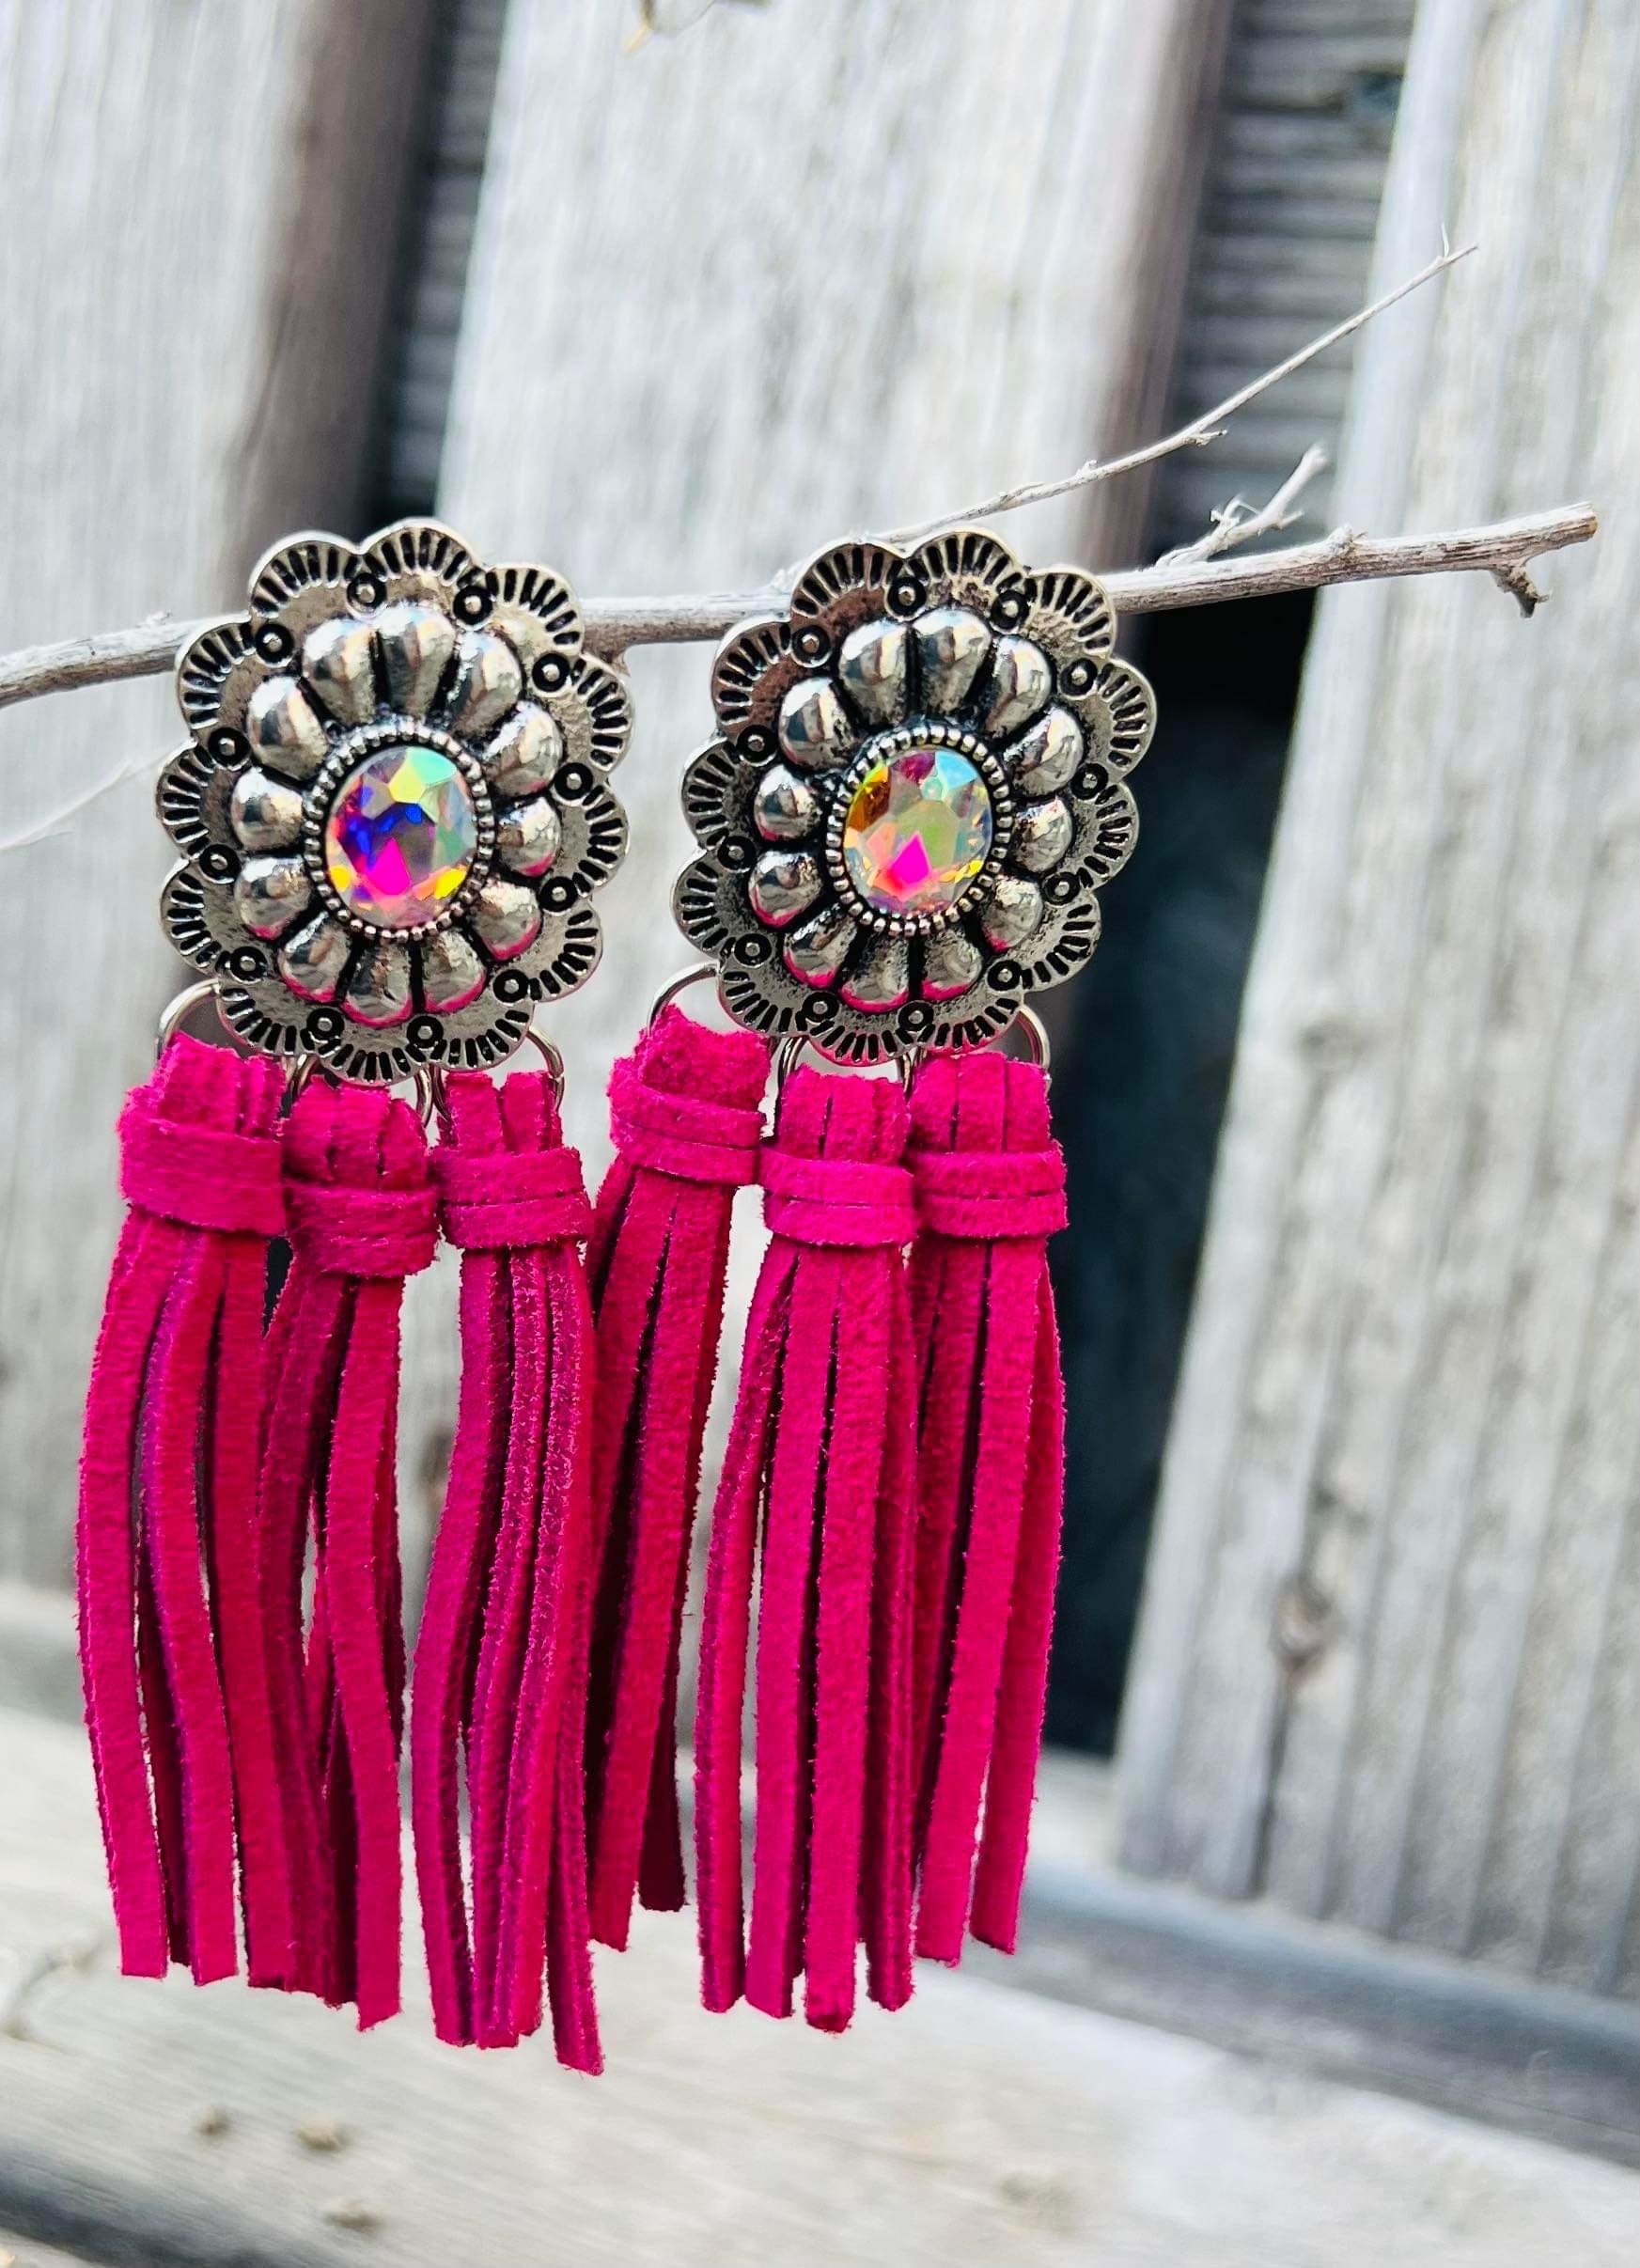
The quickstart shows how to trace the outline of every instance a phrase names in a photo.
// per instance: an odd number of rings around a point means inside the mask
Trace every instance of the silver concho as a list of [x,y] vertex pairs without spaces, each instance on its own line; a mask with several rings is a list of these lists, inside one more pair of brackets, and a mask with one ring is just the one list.
[[480,1068],[502,1060],[521,1040],[536,1003],[574,991],[597,965],[602,936],[590,899],[625,853],[626,819],[606,782],[630,736],[631,705],[622,673],[585,650],[579,608],[565,580],[532,565],[484,566],[447,527],[420,520],[396,524],[359,547],[327,534],[295,536],[268,553],[252,574],[248,611],[207,626],[180,655],[176,684],[191,739],[164,767],[156,798],[161,820],[183,857],[165,884],[161,913],[174,946],[216,986],[224,1018],[249,1044],[282,1058],[316,1057],[340,1078],[386,1083],[426,1067]]
[[1113,655],[1115,615],[1101,585],[1075,569],[1028,571],[988,531],[956,528],[907,554],[867,540],[839,544],[815,557],[795,582],[789,613],[743,622],[719,649],[711,684],[718,733],[687,770],[682,801],[700,852],[678,882],[674,909],[685,937],[717,962],[725,1001],[740,1022],[772,1036],[801,1034],[836,1060],[872,1063],[914,1047],[980,1046],[1004,1030],[1029,994],[1065,979],[1091,955],[1101,931],[1097,892],[1132,852],[1138,815],[1125,777],[1149,745],[1155,707],[1146,680]]

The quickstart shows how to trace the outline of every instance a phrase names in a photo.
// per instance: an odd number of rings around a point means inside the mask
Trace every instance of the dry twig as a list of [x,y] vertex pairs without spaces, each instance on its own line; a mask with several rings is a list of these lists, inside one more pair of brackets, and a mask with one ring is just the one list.
[[[1195,546],[1150,568],[1116,572],[1101,578],[1117,612],[1140,614],[1312,589],[1334,584],[1455,571],[1487,572],[1531,612],[1545,597],[1527,572],[1530,562],[1544,554],[1590,540],[1599,530],[1593,507],[1578,503],[1493,524],[1421,536],[1378,539],[1341,526],[1319,541],[1241,557],[1202,556]],[[194,621],[157,624],[0,655],[0,707],[57,692],[164,673],[203,624]],[[584,608],[588,646],[606,656],[617,656],[633,646],[714,641],[749,616],[781,611],[784,595],[766,591],[713,596],[589,601]],[[132,774],[156,769],[163,757],[130,763],[16,837],[0,837],[0,852],[44,839]]]
[[1222,436],[1227,420],[1242,409],[1477,249],[1472,242],[1454,251],[1445,245],[1441,254],[1405,280],[1169,434],[1131,452],[1107,460],[1090,459],[1070,475],[1046,481],[1023,484],[929,521],[891,530],[879,540],[898,544],[919,541],[955,524],[991,518],[1093,485],[1148,465],[1186,448],[1206,446]]
[[1263,507],[1254,510],[1239,496],[1212,514],[1212,526],[1193,543],[1169,551],[1157,562],[1158,566],[1174,566],[1216,557],[1271,533],[1284,531],[1304,516],[1297,507],[1301,493],[1329,465],[1326,453],[1318,444],[1307,447],[1296,467]]

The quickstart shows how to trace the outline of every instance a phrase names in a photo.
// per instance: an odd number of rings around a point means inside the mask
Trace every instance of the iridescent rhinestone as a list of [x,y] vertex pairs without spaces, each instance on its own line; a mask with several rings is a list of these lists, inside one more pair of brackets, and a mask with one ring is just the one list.
[[975,764],[948,746],[914,746],[877,761],[861,780],[849,806],[841,841],[846,867],[855,890],[874,910],[907,916],[952,907],[983,867],[991,846],[993,823],[991,796]]
[[476,851],[477,822],[472,793],[458,763],[436,749],[407,742],[389,745],[360,763],[340,788],[324,826],[323,851],[326,872],[338,897],[350,911],[388,930],[414,928],[433,918],[467,878]]

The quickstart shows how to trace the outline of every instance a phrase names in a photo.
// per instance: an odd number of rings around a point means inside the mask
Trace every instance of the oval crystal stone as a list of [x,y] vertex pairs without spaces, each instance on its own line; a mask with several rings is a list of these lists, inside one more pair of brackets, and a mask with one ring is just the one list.
[[458,764],[439,750],[411,743],[387,745],[359,764],[342,784],[326,820],[323,837],[324,868],[338,897],[351,913],[389,930],[414,928],[433,918],[467,878],[476,850],[477,820],[472,793]]
[[876,911],[905,915],[940,911],[952,906],[983,867],[991,846],[993,823],[991,797],[978,770],[967,758],[947,746],[914,746],[878,760],[861,780],[848,807],[842,839],[844,862],[854,889]]

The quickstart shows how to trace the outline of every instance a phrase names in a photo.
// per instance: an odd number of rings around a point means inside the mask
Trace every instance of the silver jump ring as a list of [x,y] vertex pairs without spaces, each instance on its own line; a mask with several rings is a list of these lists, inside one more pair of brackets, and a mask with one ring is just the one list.
[[667,983],[657,995],[650,1008],[647,1021],[648,1026],[652,1026],[665,1009],[686,992],[698,983],[716,979],[718,973],[715,965],[710,962],[700,962],[694,965]]
[[156,1058],[177,1035],[195,1009],[206,1001],[218,999],[217,989],[213,980],[207,978],[189,985],[177,994],[161,1012],[157,1025]]
[[534,1047],[539,1055],[552,1081],[554,1103],[561,1105],[565,1096],[566,1075],[564,1057],[554,1042],[532,1025],[525,1029],[523,1042]]

